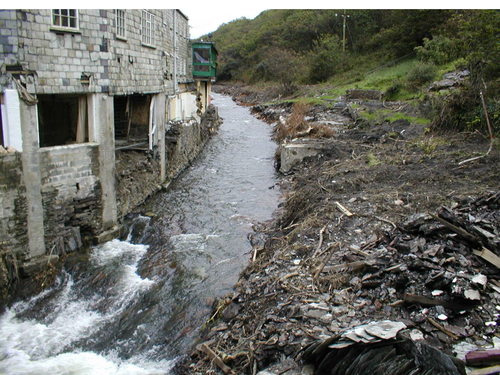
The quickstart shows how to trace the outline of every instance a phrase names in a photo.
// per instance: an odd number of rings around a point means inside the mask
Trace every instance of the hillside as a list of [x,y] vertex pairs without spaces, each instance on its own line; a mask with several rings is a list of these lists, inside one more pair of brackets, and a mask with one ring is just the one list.
[[[288,98],[330,99],[345,94],[347,89],[357,88],[382,90],[387,100],[427,101],[431,107],[425,115],[440,129],[476,130],[485,116],[479,93],[483,91],[495,133],[500,130],[500,43],[500,12],[496,10],[322,10],[295,10],[279,9],[265,11],[253,20],[242,18],[222,25],[210,37],[216,44],[219,51],[218,70],[218,81],[231,84],[241,82],[272,91],[275,97]],[[470,75],[462,90],[455,92],[444,90],[429,96],[429,82],[440,80],[445,73],[468,70]]]

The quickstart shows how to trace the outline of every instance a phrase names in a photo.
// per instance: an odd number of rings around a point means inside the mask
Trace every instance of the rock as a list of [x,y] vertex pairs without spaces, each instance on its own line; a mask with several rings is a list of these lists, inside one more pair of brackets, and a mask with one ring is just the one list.
[[22,264],[20,268],[21,272],[21,275],[26,277],[31,275],[35,272],[43,268],[49,264],[54,264],[59,260],[59,256],[55,255],[45,255],[38,257],[34,258]]
[[224,321],[228,321],[236,317],[241,309],[241,305],[233,301],[223,310],[222,315]]

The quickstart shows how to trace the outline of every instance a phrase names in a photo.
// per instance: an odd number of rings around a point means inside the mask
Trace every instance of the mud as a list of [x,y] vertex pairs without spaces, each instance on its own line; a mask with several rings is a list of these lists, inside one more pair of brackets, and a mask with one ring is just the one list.
[[[200,340],[214,352],[211,356],[200,345],[179,367],[179,373],[203,374],[212,373],[262,374],[271,373],[301,374],[318,372],[319,363],[303,361],[304,350],[312,344],[334,337],[362,324],[389,319],[406,323],[407,333],[414,332],[412,338],[455,358],[458,344],[474,347],[489,347],[497,335],[496,320],[500,296],[495,286],[500,277],[499,269],[472,252],[485,246],[500,255],[498,244],[472,243],[446,228],[429,214],[439,217],[443,211],[451,211],[464,228],[478,227],[493,236],[492,241],[498,241],[500,222],[498,195],[500,176],[500,152],[497,145],[487,156],[460,165],[463,160],[486,153],[490,140],[478,133],[432,133],[423,125],[406,120],[370,122],[359,122],[349,109],[349,101],[330,108],[318,107],[310,109],[307,118],[313,127],[315,123],[330,124],[335,134],[327,141],[337,144],[337,152],[308,159],[281,180],[285,200],[277,221],[256,227],[253,237],[254,257],[232,294],[215,306],[213,318],[207,323],[206,336]],[[464,301],[464,290],[479,290],[480,300],[466,300],[463,311],[450,310],[450,304],[424,305],[410,301],[410,295],[456,302]],[[279,117],[290,117],[291,105],[261,105],[254,107],[256,115],[276,126]],[[235,99],[248,105],[261,103],[269,99],[263,94],[238,87],[233,93]],[[412,232],[408,223],[419,215],[426,216],[426,225]],[[399,113],[405,104],[367,101],[366,106],[391,106]],[[478,287],[469,280],[483,274],[488,280],[487,287]],[[295,362],[287,371],[278,365],[286,360]],[[351,118],[339,126],[338,116]],[[221,90],[230,93],[227,86]]]

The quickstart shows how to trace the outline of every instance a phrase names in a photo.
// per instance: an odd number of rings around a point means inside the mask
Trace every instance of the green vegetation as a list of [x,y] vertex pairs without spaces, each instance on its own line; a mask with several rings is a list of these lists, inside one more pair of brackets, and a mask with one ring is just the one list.
[[[345,52],[343,34],[344,10],[298,10],[280,9],[265,11],[253,20],[242,18],[223,25],[212,35],[219,51],[218,81],[240,81],[253,84],[272,83],[279,88],[281,94],[286,98],[305,96],[328,104],[329,100],[344,94],[347,89],[377,89],[385,92],[385,100],[427,100],[432,104],[426,115],[433,119],[431,126],[436,129],[484,130],[485,116],[479,92],[483,90],[494,131],[500,134],[500,10],[351,10],[345,15],[346,27]],[[469,69],[470,75],[463,89],[429,94],[428,87],[431,82],[441,79],[442,75],[458,69]]]

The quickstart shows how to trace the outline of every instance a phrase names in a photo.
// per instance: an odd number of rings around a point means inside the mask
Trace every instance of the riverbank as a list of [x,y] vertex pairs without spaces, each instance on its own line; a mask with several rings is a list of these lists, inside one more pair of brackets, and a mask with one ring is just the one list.
[[[218,304],[207,327],[203,341],[179,370],[183,373],[291,374],[316,373],[325,353],[336,349],[322,349],[323,356],[304,351],[308,346],[328,340],[330,345],[350,330],[373,321],[391,320],[406,326],[398,335],[405,335],[422,348],[432,347],[455,358],[459,348],[488,348],[497,335],[497,307],[500,303],[498,265],[493,265],[485,250],[500,254],[499,153],[498,146],[485,156],[490,140],[477,133],[456,133],[438,134],[429,132],[426,125],[398,116],[398,120],[364,121],[359,112],[381,105],[395,115],[404,112],[405,104],[360,99],[339,101],[328,107],[309,107],[296,134],[285,134],[283,141],[290,143],[292,138],[309,138],[329,144],[328,152],[319,152],[295,165],[283,178],[284,205],[277,222],[256,228],[253,257],[249,266],[242,274],[234,292]],[[296,112],[290,103],[261,105],[272,100],[258,92],[241,87],[233,89],[227,87],[220,89],[247,105],[253,105],[254,114],[268,121],[277,129],[290,125]],[[351,346],[367,345],[361,337],[356,341],[351,334]],[[460,373],[462,365],[458,364],[448,373]],[[330,371],[328,364],[323,363],[323,370]],[[329,127],[329,132],[314,129]]]

